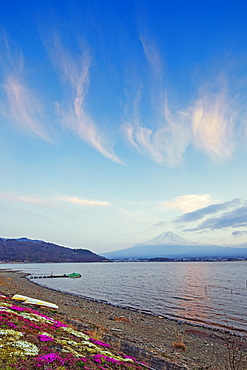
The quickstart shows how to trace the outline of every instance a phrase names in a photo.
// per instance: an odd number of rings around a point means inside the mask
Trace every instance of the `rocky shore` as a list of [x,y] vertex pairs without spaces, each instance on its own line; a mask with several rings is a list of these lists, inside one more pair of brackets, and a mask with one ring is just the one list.
[[[79,328],[92,329],[96,330],[101,338],[118,347],[124,352],[146,362],[150,368],[158,370],[167,369],[196,369],[247,369],[247,336],[232,335],[221,331],[174,321],[160,316],[153,316],[144,312],[117,307],[107,304],[48,289],[28,280],[23,273],[0,270],[0,293],[10,297],[15,294],[20,294],[58,304],[58,312],[53,314],[61,317]],[[240,362],[238,368],[236,360]],[[234,367],[229,367],[235,363]]]

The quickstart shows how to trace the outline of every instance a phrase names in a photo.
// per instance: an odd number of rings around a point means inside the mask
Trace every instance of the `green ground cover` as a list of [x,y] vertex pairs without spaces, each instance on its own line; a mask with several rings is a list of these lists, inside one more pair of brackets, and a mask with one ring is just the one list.
[[128,370],[137,370],[143,368],[136,360],[125,355],[110,347],[110,345],[94,338],[91,333],[82,332],[64,323],[53,318],[51,313],[48,317],[36,310],[18,305],[12,304],[11,300],[0,297],[0,368],[8,370],[29,370],[33,369],[48,370],[72,370],[77,369],[94,370],[98,369],[103,370],[115,369]]

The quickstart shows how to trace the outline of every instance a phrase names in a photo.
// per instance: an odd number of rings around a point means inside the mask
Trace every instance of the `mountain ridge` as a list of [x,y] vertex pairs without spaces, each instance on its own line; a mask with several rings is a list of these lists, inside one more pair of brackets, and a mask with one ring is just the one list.
[[36,262],[40,263],[51,262],[98,262],[106,261],[107,259],[94,253],[89,250],[85,249],[74,249],[47,242],[29,239],[25,237],[21,238],[15,239],[0,238],[0,261],[5,262],[30,262],[28,263]]
[[155,258],[159,257],[170,258],[184,258],[188,257],[199,258],[209,257],[212,258],[235,257],[247,257],[247,247],[242,247],[240,248],[228,246],[222,246],[207,244],[202,244],[191,241],[169,231],[167,231],[160,234],[156,237],[146,242],[139,243],[132,247],[110,252],[102,253],[103,256],[113,259],[144,258]]

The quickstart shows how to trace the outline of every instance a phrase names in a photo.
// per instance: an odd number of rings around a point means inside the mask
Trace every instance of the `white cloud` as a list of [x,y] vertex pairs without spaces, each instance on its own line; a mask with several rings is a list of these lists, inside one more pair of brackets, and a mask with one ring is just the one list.
[[188,115],[183,115],[179,112],[172,112],[168,106],[168,101],[167,94],[163,86],[163,78],[162,63],[159,51],[154,43],[142,35],[140,38],[142,45],[144,54],[151,71],[150,78],[150,83],[147,88],[149,92],[147,95],[150,100],[150,108],[153,114],[147,123],[146,117],[141,119],[140,111],[141,111],[142,98],[140,88],[132,87],[136,92],[132,98],[132,102],[128,102],[128,113],[131,105],[132,111],[126,116],[123,128],[126,138],[133,147],[141,153],[148,156],[153,160],[161,165],[167,164],[173,166],[179,164],[189,143],[190,135],[190,129],[188,123]]
[[141,35],[140,38],[141,44],[142,42],[143,51],[155,77],[161,81],[162,75],[162,64],[160,55],[158,50],[154,42],[153,42],[143,35]]
[[31,204],[50,205],[54,205],[58,202],[66,202],[74,204],[76,204],[84,206],[109,206],[112,204],[111,203],[103,201],[89,200],[81,199],[77,197],[71,196],[50,196],[46,197],[42,196],[29,196],[23,195],[13,194],[7,193],[9,194],[2,194],[1,196],[6,199],[17,202],[21,202]]
[[62,202],[63,201],[67,202],[84,206],[110,206],[111,204],[112,203],[102,201],[86,200],[75,197],[61,197],[59,198]]
[[[161,165],[166,164],[173,166],[180,164],[188,147],[191,146],[195,147],[214,160],[222,159],[231,157],[234,150],[234,140],[235,128],[240,112],[237,106],[237,99],[232,98],[228,90],[227,83],[220,73],[218,77],[214,77],[206,76],[206,82],[198,84],[196,95],[187,98],[185,105],[180,107],[176,104],[175,109],[168,94],[168,89],[163,86],[164,79],[160,54],[155,44],[141,35],[140,40],[141,40],[144,54],[151,71],[148,75],[151,82],[145,89],[145,104],[144,111],[151,109],[150,117],[140,115],[143,101],[140,96],[136,93],[138,108],[136,104],[132,104],[132,112],[125,118],[124,131],[127,139],[131,145],[143,155],[147,155],[153,160]],[[150,102],[149,107],[146,102],[148,97]],[[133,85],[133,92],[138,89]],[[147,79],[145,75],[145,83]]]
[[89,71],[91,63],[91,58],[88,49],[85,44],[81,48],[81,52],[76,55],[73,55],[61,45],[60,38],[55,34],[52,46],[48,49],[55,68],[58,71],[61,78],[66,84],[66,90],[70,89],[71,96],[67,99],[66,104],[60,105],[58,110],[65,125],[77,134],[81,139],[107,158],[115,162],[123,164],[120,159],[109,146],[107,139],[99,129],[88,112],[86,111],[85,104],[85,100],[88,93],[89,85]]
[[207,206],[211,203],[212,203],[211,196],[208,194],[203,194],[199,195],[195,194],[187,194],[189,195],[185,195],[177,197],[169,201],[166,201],[162,203],[165,207],[172,209],[178,209],[183,211],[184,212],[191,212],[196,210]]
[[223,88],[221,92],[213,94],[207,92],[199,98],[189,107],[182,111],[173,112],[169,109],[167,97],[163,98],[163,116],[160,120],[156,121],[157,128],[150,128],[141,123],[139,118],[135,118],[132,122],[129,118],[124,125],[124,131],[127,138],[131,145],[141,153],[149,155],[154,161],[160,164],[176,165],[180,163],[189,145],[196,147],[214,159],[218,158],[222,159],[231,157],[234,149],[234,129],[238,114],[237,109],[235,109],[232,102],[228,99],[226,91]]
[[210,154],[213,154],[220,158],[226,158],[230,157],[234,149],[233,136],[233,131],[236,120],[237,113],[232,106],[232,102],[228,100],[226,91],[223,90],[216,94],[205,93],[202,97],[197,100],[190,112],[191,113],[193,141],[194,145],[200,149]]
[[11,201],[33,204],[40,204],[42,205],[47,204],[47,200],[46,200],[41,197],[24,196],[15,194],[11,194],[10,193],[6,194],[2,194],[2,197]]
[[41,115],[41,107],[39,101],[34,97],[34,93],[29,89],[17,78],[9,75],[6,79],[4,86],[4,89],[7,96],[10,110],[12,117],[16,123],[18,123],[21,128],[37,136],[46,141],[51,141],[44,127],[39,122],[40,118],[37,117]]
[[161,127],[155,130],[139,125],[133,125],[130,123],[125,124],[124,129],[127,138],[132,145],[142,153],[147,154],[156,162],[160,164],[176,165],[181,162],[184,153],[188,145],[188,127],[183,120],[179,121],[176,117],[172,117],[173,121],[167,122]]
[[5,104],[5,111],[7,111],[7,116],[17,124],[22,129],[33,135],[38,137],[46,141],[50,141],[50,138],[45,127],[41,122],[43,114],[43,109],[40,102],[37,98],[35,92],[30,88],[28,86],[27,82],[24,78],[24,74],[25,70],[24,61],[22,54],[15,55],[14,51],[12,51],[6,37],[4,39],[4,47],[2,44],[2,54],[0,58],[3,76],[3,80],[2,87],[5,93],[7,100],[7,104]]

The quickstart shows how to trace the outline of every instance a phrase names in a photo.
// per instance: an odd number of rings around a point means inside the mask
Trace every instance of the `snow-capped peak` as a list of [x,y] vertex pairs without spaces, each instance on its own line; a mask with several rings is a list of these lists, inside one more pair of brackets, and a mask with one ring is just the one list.
[[188,245],[194,244],[198,244],[194,242],[184,238],[179,235],[174,233],[170,231],[166,231],[168,232],[164,232],[152,239],[146,242],[145,244],[151,245],[155,245],[170,244],[177,245],[190,244]]

